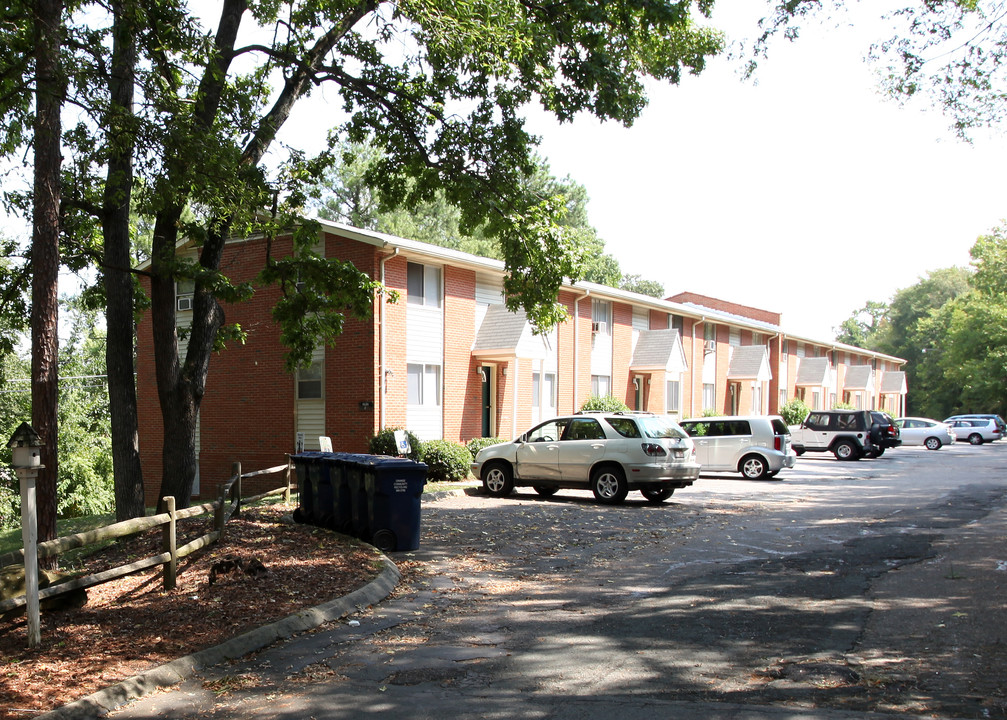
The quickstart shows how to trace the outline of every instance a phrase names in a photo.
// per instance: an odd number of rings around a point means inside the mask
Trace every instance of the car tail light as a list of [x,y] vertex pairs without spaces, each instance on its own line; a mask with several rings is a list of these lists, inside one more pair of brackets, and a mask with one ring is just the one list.
[[642,449],[647,456],[658,457],[668,455],[665,449],[662,445],[653,443],[642,443]]
[[781,452],[783,451],[784,441],[782,436],[776,435],[778,436],[774,436],[774,450]]

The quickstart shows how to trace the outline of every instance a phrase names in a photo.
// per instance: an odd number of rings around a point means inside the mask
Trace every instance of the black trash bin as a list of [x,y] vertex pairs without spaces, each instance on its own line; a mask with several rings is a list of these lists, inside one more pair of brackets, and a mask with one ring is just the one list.
[[316,508],[318,504],[318,486],[320,469],[318,465],[323,454],[319,452],[305,452],[291,456],[297,479],[299,505],[294,514],[295,520],[299,522],[314,523]]
[[339,532],[352,535],[352,509],[348,478],[349,459],[355,456],[344,452],[328,453],[324,462],[329,466],[329,478],[332,492],[333,512],[328,527]]
[[347,533],[355,537],[366,541],[370,540],[367,490],[364,479],[365,466],[373,456],[364,454],[347,454],[343,459],[344,481],[347,492],[348,508],[347,518],[349,522]]
[[369,537],[363,538],[382,551],[403,551],[414,550],[419,547],[421,498],[426,480],[427,465],[403,458],[384,456],[374,456],[366,463],[364,475],[368,505],[368,529]]

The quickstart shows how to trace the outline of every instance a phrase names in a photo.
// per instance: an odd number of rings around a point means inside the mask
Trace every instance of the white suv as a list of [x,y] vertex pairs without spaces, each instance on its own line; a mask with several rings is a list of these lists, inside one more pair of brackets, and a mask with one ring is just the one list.
[[790,427],[794,449],[798,456],[806,452],[832,452],[838,460],[851,461],[866,457],[878,456],[880,448],[875,445],[871,437],[871,431],[874,421],[870,412],[863,410],[813,410],[800,425]]
[[761,479],[777,475],[781,469],[794,467],[797,457],[791,446],[791,433],[781,416],[725,416],[688,419],[681,423],[684,430],[692,437],[697,449],[697,459],[703,471],[740,472],[747,479]]
[[670,497],[676,489],[691,486],[698,477],[699,469],[693,442],[677,423],[668,416],[639,413],[577,413],[541,423],[511,442],[489,446],[478,453],[472,465],[473,474],[482,480],[484,489],[490,496],[501,497],[509,495],[516,486],[532,486],[540,495],[550,496],[562,488],[591,489],[598,501],[608,504],[620,504],[631,490],[639,490],[648,501],[659,504]]

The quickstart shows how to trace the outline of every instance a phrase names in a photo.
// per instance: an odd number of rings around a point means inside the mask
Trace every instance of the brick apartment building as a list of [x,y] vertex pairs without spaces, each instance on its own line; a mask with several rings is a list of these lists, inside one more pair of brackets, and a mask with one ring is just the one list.
[[[774,414],[789,398],[800,397],[812,408],[827,408],[839,402],[901,414],[907,389],[901,359],[842,344],[787,334],[779,314],[687,292],[662,300],[583,281],[562,288],[559,298],[571,317],[547,336],[536,336],[522,313],[509,313],[503,305],[503,264],[492,259],[323,221],[319,249],[326,256],[347,260],[402,295],[395,305],[376,300],[370,321],[348,320],[335,347],[319,347],[309,368],[292,375],[284,370],[279,331],[269,316],[279,290],[261,287],[251,302],[226,307],[227,323],[239,323],[248,335],[245,345],[233,344],[212,359],[197,430],[200,479],[208,496],[239,459],[246,471],[281,464],[289,452],[318,449],[318,436],[330,436],[335,450],[366,453],[369,438],[385,427],[406,427],[422,439],[442,438],[462,442],[481,436],[515,437],[540,419],[577,410],[591,394],[617,396],[632,408],[687,418],[711,409],[724,414]],[[162,431],[155,381],[150,324],[144,319],[138,327],[137,360],[141,453],[148,488],[158,488]],[[229,241],[221,268],[235,282],[253,280],[264,263],[266,239],[250,238]],[[178,285],[178,325],[188,323],[192,289]],[[272,254],[291,253],[291,241],[272,239]]]

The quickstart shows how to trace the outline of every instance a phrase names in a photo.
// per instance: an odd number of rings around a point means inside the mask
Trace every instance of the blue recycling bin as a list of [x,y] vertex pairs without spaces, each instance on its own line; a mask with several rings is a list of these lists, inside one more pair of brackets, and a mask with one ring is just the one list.
[[362,538],[383,551],[403,551],[414,550],[419,547],[420,531],[421,498],[426,481],[427,465],[403,458],[384,456],[373,456],[366,464],[363,475],[368,505],[368,536]]
[[328,453],[323,462],[329,466],[329,476],[332,493],[333,510],[326,527],[346,534],[352,534],[352,511],[351,500],[348,482],[348,467],[350,454],[342,452]]

